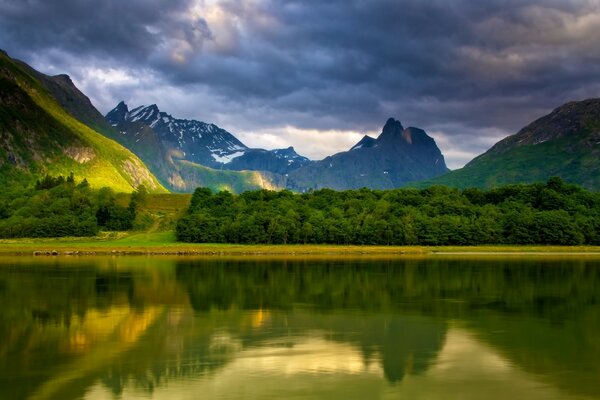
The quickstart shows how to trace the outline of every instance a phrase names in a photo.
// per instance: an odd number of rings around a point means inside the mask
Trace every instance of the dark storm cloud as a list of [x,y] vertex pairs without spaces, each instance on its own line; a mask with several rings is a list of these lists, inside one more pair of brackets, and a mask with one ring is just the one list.
[[113,0],[108,1],[88,0],[1,0],[0,4],[1,38],[5,45],[18,54],[43,52],[49,49],[59,49],[76,55],[99,58],[110,57],[119,62],[146,62],[149,56],[165,45],[165,40],[180,40],[196,46],[211,34],[205,22],[201,19],[185,21],[181,18],[188,13],[190,0],[129,0],[125,1]]
[[[143,85],[151,82],[169,104],[162,107],[175,114],[220,122],[234,129],[259,131],[287,125],[298,129],[376,131],[388,116],[397,116],[407,125],[417,125],[439,133],[449,152],[473,154],[485,149],[489,140],[513,132],[526,123],[566,101],[600,95],[600,1],[594,0],[490,0],[477,2],[464,0],[305,0],[299,1],[255,0],[227,0],[89,1],[79,0],[47,1],[0,0],[0,46],[43,69],[44,62],[85,79],[84,74],[91,67],[120,69],[138,80],[127,85],[88,85],[90,96],[106,108],[105,102],[116,101],[120,97],[145,101],[151,90]],[[196,113],[183,100],[197,102]]]

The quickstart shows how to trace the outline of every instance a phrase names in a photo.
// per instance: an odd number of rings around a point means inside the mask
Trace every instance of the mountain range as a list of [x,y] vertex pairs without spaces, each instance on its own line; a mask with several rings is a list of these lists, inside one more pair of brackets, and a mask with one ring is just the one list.
[[368,136],[364,137],[348,151],[339,153],[290,172],[288,179],[288,189],[299,190],[329,188],[341,190],[368,187],[379,189],[389,189],[403,186],[409,182],[427,179],[433,176],[439,176],[449,171],[445,163],[444,158],[434,140],[421,129],[410,127],[405,130],[400,121],[390,118],[384,126],[381,133],[376,139]]
[[33,180],[45,174],[66,174],[73,172],[77,178],[86,178],[94,186],[110,186],[119,191],[130,191],[142,183],[154,192],[164,191],[189,192],[200,186],[235,192],[261,188],[303,191],[324,188],[343,190],[367,187],[378,189],[439,184],[462,188],[469,187],[488,188],[502,184],[541,181],[555,175],[593,190],[600,189],[600,98],[567,103],[503,140],[459,170],[449,171],[442,154],[435,142],[424,130],[413,127],[406,128],[395,118],[388,119],[377,138],[366,136],[348,150],[314,161],[300,155],[291,147],[273,150],[250,148],[225,129],[206,122],[176,118],[154,105],[131,107],[121,102],[104,117],[66,75],[48,76],[1,52],[0,60],[0,183],[18,180]]
[[296,153],[293,148],[270,150],[249,148],[224,129],[199,121],[177,119],[159,110],[156,105],[140,106],[130,110],[124,102],[120,102],[105,118],[118,133],[112,133],[113,138],[139,155],[160,178],[163,174],[156,160],[173,159],[182,160],[218,170],[243,171],[256,171],[266,175],[273,186],[299,191],[322,188],[350,189],[368,186],[380,189],[398,187],[407,182],[434,177],[448,171],[441,153],[434,141],[422,130],[415,128],[404,129],[399,121],[389,118],[380,136],[368,145],[353,146],[349,151],[339,153],[319,161],[312,161]]

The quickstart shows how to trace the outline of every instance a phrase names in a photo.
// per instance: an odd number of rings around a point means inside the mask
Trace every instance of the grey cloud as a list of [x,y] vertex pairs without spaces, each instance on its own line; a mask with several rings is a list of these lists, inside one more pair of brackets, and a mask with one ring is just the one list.
[[[596,0],[491,0],[476,2],[465,0],[329,0],[223,0],[219,2],[198,0],[106,1],[77,0],[47,1],[0,0],[0,46],[26,61],[36,60],[36,66],[50,65],[84,79],[82,70],[91,67],[125,69],[140,78],[140,84],[103,86],[88,84],[90,97],[102,99],[103,108],[112,96],[115,103],[121,97],[147,103],[143,98],[176,99],[161,107],[181,117],[193,117],[257,131],[288,125],[303,129],[377,130],[389,115],[399,118],[405,123],[444,133],[456,151],[473,152],[464,137],[482,137],[477,149],[500,132],[510,133],[565,101],[600,96],[600,3]],[[145,87],[143,77],[147,74],[153,87]]]

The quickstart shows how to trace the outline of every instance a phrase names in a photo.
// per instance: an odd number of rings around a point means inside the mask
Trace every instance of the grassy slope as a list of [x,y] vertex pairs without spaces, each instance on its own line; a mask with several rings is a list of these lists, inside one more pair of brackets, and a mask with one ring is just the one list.
[[410,186],[427,187],[433,184],[462,188],[474,187],[485,188],[495,187],[506,184],[544,182],[552,176],[559,176],[567,182],[578,184],[590,190],[600,190],[600,167],[597,150],[591,151],[582,147],[571,148],[572,141],[583,140],[583,134],[581,137],[560,139],[546,142],[535,145],[526,145],[515,148],[502,154],[483,154],[475,159],[462,169],[456,170],[435,179],[416,183]]
[[[144,204],[139,205],[139,209],[134,228],[138,231],[134,234],[147,234],[174,230],[177,221],[188,210],[192,195],[190,194],[149,194]],[[123,206],[128,206],[130,199],[130,194],[124,193],[120,193],[117,198],[118,203]]]
[[203,187],[207,187],[215,191],[227,190],[233,193],[239,193],[250,190],[255,190],[263,188],[275,190],[282,189],[268,175],[258,171],[243,171],[217,170],[187,161],[180,160],[176,162],[179,167],[181,175],[186,182],[188,188]]
[[[141,160],[131,152],[112,140],[105,137],[77,120],[60,107],[47,90],[33,77],[27,73],[7,56],[0,53],[0,67],[4,75],[12,77],[12,83],[17,85],[32,101],[39,108],[33,112],[40,115],[41,121],[31,120],[23,121],[27,126],[40,129],[39,124],[44,120],[51,125],[52,135],[46,134],[46,138],[52,136],[56,139],[63,139],[68,143],[81,144],[94,150],[95,158],[87,163],[79,163],[52,148],[46,149],[45,154],[51,159],[39,160],[32,165],[32,173],[37,174],[45,173],[66,175],[73,171],[78,179],[86,178],[93,187],[109,186],[118,191],[131,192],[138,182],[143,183],[152,191],[161,192],[167,191],[147,169]],[[129,173],[124,170],[124,166],[128,161],[139,176],[135,178]],[[21,154],[27,154],[28,148],[26,143],[21,143]],[[3,129],[11,129],[7,122],[10,116],[5,115],[5,121]],[[3,84],[9,85],[9,79],[3,79]],[[3,113],[7,114],[12,111],[4,109]],[[42,130],[40,136],[44,137],[45,130]],[[13,132],[13,136],[17,136],[20,132]]]

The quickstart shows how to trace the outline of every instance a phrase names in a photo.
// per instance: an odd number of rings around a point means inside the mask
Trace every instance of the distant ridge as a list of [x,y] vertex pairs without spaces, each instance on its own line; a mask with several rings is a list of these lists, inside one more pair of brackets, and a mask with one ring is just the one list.
[[506,184],[521,183],[544,182],[553,176],[558,176],[568,182],[578,184],[590,190],[600,190],[600,98],[566,103],[528,125],[515,134],[500,141],[483,154],[475,158],[464,167],[433,180],[417,184],[422,186],[434,183],[462,188],[471,187],[488,188]]

